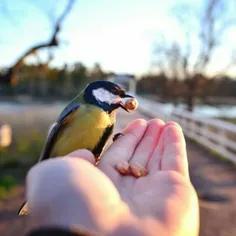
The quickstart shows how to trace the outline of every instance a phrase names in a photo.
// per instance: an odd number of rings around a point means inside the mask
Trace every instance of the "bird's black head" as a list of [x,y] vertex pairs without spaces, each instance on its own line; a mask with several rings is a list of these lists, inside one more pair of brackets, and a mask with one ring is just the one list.
[[130,95],[126,94],[125,90],[116,84],[108,81],[97,81],[87,85],[85,89],[83,97],[85,102],[91,104],[95,105],[101,108],[105,111],[110,113],[111,112],[116,109],[120,107],[127,111],[129,111],[125,108],[124,104],[125,102],[125,98],[134,98]]

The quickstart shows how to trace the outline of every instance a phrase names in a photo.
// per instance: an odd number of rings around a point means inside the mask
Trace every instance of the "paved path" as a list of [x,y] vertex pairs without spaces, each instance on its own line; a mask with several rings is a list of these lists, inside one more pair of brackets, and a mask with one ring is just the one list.
[[[196,189],[200,197],[200,203],[201,225],[200,236],[231,236],[236,235],[236,168],[228,164],[223,162],[207,152],[206,150],[200,148],[192,142],[187,141],[187,145],[191,177],[192,182]],[[23,235],[23,230],[25,227],[25,220],[16,216],[17,210],[23,199],[24,191],[23,186],[20,186],[14,195],[10,197],[7,201],[0,203],[0,236],[8,236]],[[141,114],[137,111],[130,114],[126,114],[123,112],[118,113],[118,123],[115,131],[118,132],[130,121],[137,118],[148,118]]]

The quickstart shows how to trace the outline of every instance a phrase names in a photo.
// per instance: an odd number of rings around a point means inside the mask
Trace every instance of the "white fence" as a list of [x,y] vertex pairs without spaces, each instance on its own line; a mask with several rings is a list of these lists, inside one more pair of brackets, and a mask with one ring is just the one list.
[[184,132],[185,136],[190,138],[218,153],[230,160],[236,163],[236,125],[226,122],[215,119],[207,118],[204,117],[200,118],[193,115],[192,113],[178,109],[166,110],[163,104],[162,104],[139,97],[136,96],[139,102],[139,109],[152,117],[156,117],[161,119],[165,121],[174,121],[180,124]]
[[[161,119],[165,121],[175,121],[181,125],[186,136],[211,149],[220,154],[226,158],[236,163],[236,125],[226,122],[221,121],[216,119],[211,119],[203,117],[201,118],[194,116],[192,113],[178,109],[167,110],[165,106],[162,104],[142,98],[136,95],[139,102],[139,109],[146,113],[148,115],[152,117],[156,117]],[[12,137],[12,132],[11,127],[7,125],[2,125],[4,126],[0,126],[0,147],[5,147],[10,145]],[[55,115],[51,111],[49,115]],[[31,122],[31,120],[27,120],[26,122]],[[33,123],[34,121],[33,116],[32,121]],[[39,116],[40,114],[35,115]]]

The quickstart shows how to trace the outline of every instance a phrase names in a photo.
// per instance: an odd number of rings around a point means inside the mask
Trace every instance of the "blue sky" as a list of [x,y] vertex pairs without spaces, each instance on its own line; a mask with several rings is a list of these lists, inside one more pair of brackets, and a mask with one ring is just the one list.
[[[152,53],[153,43],[160,32],[164,32],[165,36],[170,39],[177,39],[181,40],[181,33],[175,20],[171,17],[170,10],[173,5],[179,2],[178,0],[112,0],[78,0],[74,6],[73,10],[64,23],[60,36],[62,42],[61,46],[54,51],[55,57],[52,63],[53,66],[62,66],[65,62],[71,63],[80,61],[90,67],[96,62],[99,62],[104,70],[122,73],[130,73],[141,74],[146,73],[150,70],[152,59]],[[29,46],[39,42],[46,41],[51,34],[51,22],[46,14],[53,12],[54,16],[58,14],[65,4],[66,0],[23,0],[19,1],[13,0],[5,0],[4,4],[0,6],[0,66],[8,66],[14,62],[20,54],[24,52]],[[215,66],[222,64],[216,59]],[[41,52],[43,58],[46,52]],[[36,59],[30,58],[31,63]],[[227,57],[227,53],[223,53],[225,57]],[[232,42],[236,41],[230,37]]]

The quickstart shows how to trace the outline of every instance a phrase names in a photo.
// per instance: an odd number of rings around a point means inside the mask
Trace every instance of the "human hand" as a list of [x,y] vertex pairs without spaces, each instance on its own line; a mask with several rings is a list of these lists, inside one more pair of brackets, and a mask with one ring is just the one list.
[[[121,196],[122,200],[128,204],[133,214],[143,219],[148,219],[150,217],[161,223],[168,232],[168,235],[197,235],[199,226],[198,200],[194,189],[190,181],[189,176],[186,148],[184,137],[180,126],[172,121],[165,124],[160,120],[155,119],[148,122],[141,120],[137,120],[128,125],[121,136],[114,142],[106,152],[98,166],[112,181]],[[130,175],[122,176],[116,169],[117,163],[122,162],[127,162],[131,165],[143,166],[148,170],[149,174],[138,179]]]
[[[157,119],[147,122],[143,120],[138,120],[131,123],[124,131],[124,136],[115,141],[104,154],[98,166],[100,171],[89,163],[77,158],[65,158],[46,161],[33,168],[28,176],[28,196],[31,212],[31,226],[57,225],[61,226],[80,225],[106,234],[119,235],[123,232],[130,235],[138,235],[138,233],[149,235],[197,235],[198,229],[198,204],[195,192],[189,180],[185,144],[182,132],[179,126],[173,123],[165,124]],[[132,176],[122,176],[116,169],[116,164],[122,160],[140,164],[150,170],[148,175],[137,179]],[[85,159],[94,164],[95,160],[89,151],[80,150],[69,155],[69,157],[77,157]]]

